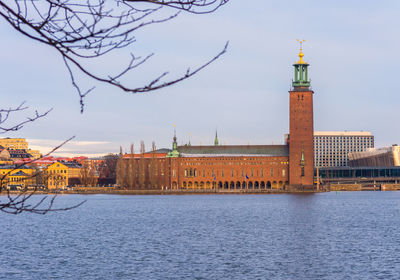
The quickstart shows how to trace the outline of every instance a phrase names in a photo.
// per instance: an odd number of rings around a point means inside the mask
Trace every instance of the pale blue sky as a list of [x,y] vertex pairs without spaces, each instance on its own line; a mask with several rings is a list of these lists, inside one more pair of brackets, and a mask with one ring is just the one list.
[[[82,116],[79,111],[79,102],[60,57],[49,48],[24,38],[15,32],[2,20],[0,26],[2,41],[0,47],[1,107],[12,106],[25,99],[33,108],[41,110],[53,107],[53,112],[46,118],[29,125],[19,132],[3,135],[10,137],[27,137],[37,147],[50,145],[76,134],[76,142],[66,147],[64,153],[97,153],[118,152],[120,144],[127,149],[132,142],[139,148],[142,139],[150,149],[153,139],[159,147],[170,147],[173,130],[172,123],[176,124],[179,144],[187,143],[189,136],[192,144],[211,144],[217,127],[221,143],[232,144],[283,144],[283,135],[288,132],[288,92],[293,73],[292,64],[297,59],[298,45],[296,38],[307,39],[304,48],[305,60],[310,63],[310,75],[314,92],[314,130],[370,130],[375,136],[377,147],[400,143],[400,131],[396,125],[400,117],[398,93],[400,40],[398,31],[400,24],[400,1],[271,1],[261,0],[243,1],[233,0],[224,7],[210,15],[181,14],[178,18],[165,24],[148,27],[137,34],[138,43],[130,50],[140,55],[156,53],[150,62],[129,77],[129,82],[139,85],[168,69],[173,77],[183,73],[187,67],[195,67],[211,58],[222,48],[226,41],[230,41],[228,52],[216,62],[194,77],[177,85],[146,95],[130,95],[112,87],[96,84],[96,89],[86,100],[86,110]],[[113,69],[116,65],[127,63],[128,56],[121,53],[96,65]]]

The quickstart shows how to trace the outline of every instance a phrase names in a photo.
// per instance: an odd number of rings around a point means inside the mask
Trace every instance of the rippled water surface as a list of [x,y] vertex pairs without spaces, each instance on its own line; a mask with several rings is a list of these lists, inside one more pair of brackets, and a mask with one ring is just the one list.
[[84,206],[67,212],[53,213],[44,216],[29,214],[14,215],[0,214],[0,279],[396,279],[400,279],[400,192],[363,192],[333,193],[306,195],[208,195],[186,196],[133,196],[99,195],[88,196],[70,195],[57,198],[58,206],[69,205],[88,199]]

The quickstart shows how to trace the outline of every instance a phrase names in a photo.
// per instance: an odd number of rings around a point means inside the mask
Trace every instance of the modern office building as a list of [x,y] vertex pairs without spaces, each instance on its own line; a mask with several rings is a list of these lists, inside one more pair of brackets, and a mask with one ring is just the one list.
[[374,137],[371,132],[355,131],[316,131],[314,134],[314,159],[315,167],[341,167],[348,166],[349,157],[347,156],[352,152],[363,152],[370,148],[374,148]]

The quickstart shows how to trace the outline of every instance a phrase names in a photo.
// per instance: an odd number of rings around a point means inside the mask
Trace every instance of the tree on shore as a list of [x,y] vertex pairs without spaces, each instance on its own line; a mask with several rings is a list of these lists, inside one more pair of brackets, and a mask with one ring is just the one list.
[[80,184],[86,187],[91,186],[96,186],[97,184],[98,179],[96,175],[96,170],[95,166],[91,165],[88,161],[84,161],[82,164],[82,167],[79,174]]
[[103,185],[104,183],[111,184],[115,184],[116,182],[117,165],[119,157],[118,155],[114,154],[109,154],[105,156],[100,164],[99,169],[99,179],[103,180]]

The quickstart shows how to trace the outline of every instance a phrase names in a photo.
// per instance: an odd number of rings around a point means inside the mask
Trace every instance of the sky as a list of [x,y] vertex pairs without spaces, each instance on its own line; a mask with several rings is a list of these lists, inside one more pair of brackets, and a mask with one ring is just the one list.
[[[53,108],[50,114],[16,132],[4,134],[0,137],[26,137],[32,149],[39,149],[43,152],[71,137],[76,137],[54,155],[96,155],[119,152],[120,146],[127,152],[132,142],[138,152],[142,139],[149,151],[153,140],[158,148],[170,148],[175,124],[179,144],[212,145],[216,129],[221,144],[283,144],[289,125],[288,92],[293,74],[293,64],[298,58],[299,47],[296,38],[307,40],[303,45],[304,59],[310,64],[309,74],[314,95],[314,129],[318,131],[371,131],[375,137],[375,147],[381,147],[400,143],[400,131],[396,125],[400,118],[399,101],[397,96],[400,73],[400,40],[398,29],[400,25],[400,2],[396,0],[368,1],[340,0],[334,1],[306,0],[302,1],[232,0],[214,13],[205,15],[182,14],[169,22],[144,28],[137,33],[137,42],[127,50],[141,56],[155,53],[151,60],[126,78],[130,85],[141,85],[167,70],[171,79],[184,74],[188,66],[192,69],[201,65],[217,54],[229,40],[228,52],[195,76],[176,85],[147,94],[130,94],[113,87],[92,82],[96,88],[85,100],[85,112],[80,114],[79,100],[60,56],[48,47],[32,41],[17,33],[1,19],[0,32],[2,39],[0,46],[0,80],[1,108],[18,105],[23,100],[31,107],[26,114]],[[125,65],[130,58],[125,51],[102,61],[96,67],[113,71],[117,65]],[[11,119],[16,122],[27,115],[21,114]]]

